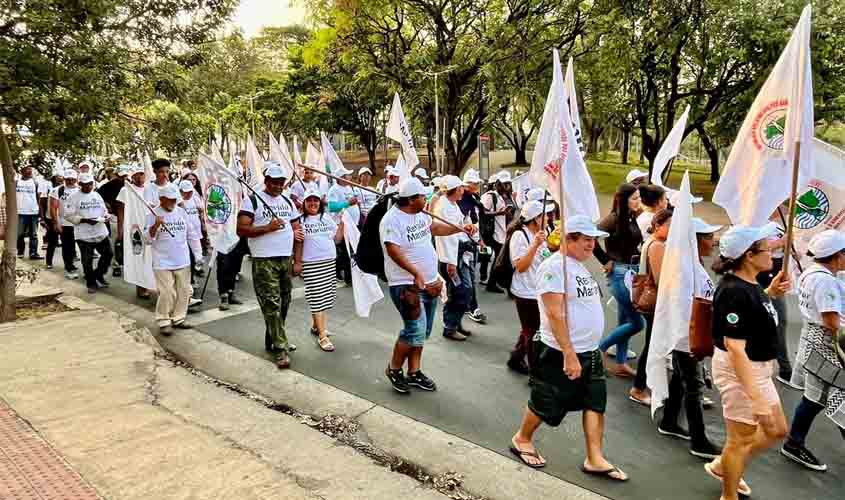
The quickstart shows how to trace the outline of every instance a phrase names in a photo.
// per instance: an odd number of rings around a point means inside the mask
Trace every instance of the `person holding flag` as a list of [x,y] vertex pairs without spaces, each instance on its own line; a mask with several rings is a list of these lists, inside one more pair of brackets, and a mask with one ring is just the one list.
[[159,190],[159,205],[147,217],[144,233],[152,249],[153,268],[158,294],[156,305],[156,319],[161,335],[170,336],[173,328],[188,329],[193,327],[185,321],[192,293],[189,252],[194,254],[194,259],[202,259],[199,227],[191,222],[187,212],[177,203],[180,198],[179,189],[172,183]]
[[304,237],[301,245],[295,245],[294,275],[302,275],[305,286],[305,294],[312,317],[311,334],[317,337],[318,346],[325,352],[333,352],[335,347],[329,338],[327,327],[327,311],[334,307],[337,291],[334,280],[337,257],[336,245],[343,242],[343,221],[336,223],[334,218],[325,214],[325,203],[319,190],[311,189],[305,193],[303,203],[303,216],[301,221]]
[[[303,171],[299,179],[293,181],[290,187],[290,197],[299,210],[301,210],[304,199],[305,193],[309,191],[315,191],[320,192],[320,185],[315,179],[316,174],[311,170],[307,169],[302,169]],[[320,194],[324,196],[325,192]]]
[[276,366],[280,369],[290,368],[289,345],[285,324],[291,299],[294,240],[302,242],[304,236],[299,222],[300,214],[291,200],[281,194],[291,174],[278,165],[271,165],[264,173],[264,190],[254,192],[245,198],[237,218],[237,235],[247,238],[252,258],[252,273],[256,295],[265,321],[265,347],[277,353]]
[[391,194],[397,192],[400,178],[394,166],[388,164],[385,168],[385,177],[377,183],[376,189],[384,194]]

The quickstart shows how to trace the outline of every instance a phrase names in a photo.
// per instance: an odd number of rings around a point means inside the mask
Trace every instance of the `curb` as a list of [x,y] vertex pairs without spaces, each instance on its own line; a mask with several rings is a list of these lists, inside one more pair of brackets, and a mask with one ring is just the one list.
[[[200,371],[216,379],[238,386],[303,413],[319,418],[329,415],[340,415],[356,421],[360,431],[372,445],[385,452],[423,468],[429,473],[437,475],[456,472],[463,477],[462,487],[467,491],[490,500],[523,500],[527,498],[564,498],[572,500],[607,500],[603,496],[540,471],[531,469],[495,452],[304,375],[292,370],[279,371],[273,363],[240,350],[195,330],[180,331],[169,337],[156,338],[143,324],[150,321],[150,312],[136,305],[122,302],[118,312],[71,295],[65,295],[59,299],[70,307],[84,311],[101,312],[119,315],[121,326],[130,336],[160,352],[166,351]],[[61,286],[67,294],[86,295],[84,287],[77,283],[66,283]],[[45,274],[40,277],[54,282],[63,278]]]

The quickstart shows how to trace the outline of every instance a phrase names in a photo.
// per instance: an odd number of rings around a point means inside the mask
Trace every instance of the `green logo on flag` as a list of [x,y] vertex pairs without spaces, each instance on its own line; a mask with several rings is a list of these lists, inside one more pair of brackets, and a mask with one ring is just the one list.
[[214,184],[209,186],[208,193],[208,199],[206,205],[206,211],[210,222],[217,224],[225,224],[228,220],[232,213],[232,203],[230,198],[222,186]]
[[828,215],[830,210],[830,202],[826,194],[817,187],[810,187],[810,189],[799,197],[796,202],[795,226],[801,229],[811,229],[824,221]]

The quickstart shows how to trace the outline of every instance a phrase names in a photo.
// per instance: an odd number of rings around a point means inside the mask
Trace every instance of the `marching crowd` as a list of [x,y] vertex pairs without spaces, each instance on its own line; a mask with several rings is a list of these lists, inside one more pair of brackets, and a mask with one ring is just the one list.
[[[631,291],[645,283],[654,290],[676,277],[661,274],[677,193],[647,182],[647,173],[633,170],[615,192],[610,214],[596,222],[580,214],[559,222],[560,207],[540,188],[514,191],[512,174],[504,170],[484,183],[475,170],[431,179],[422,167],[400,182],[400,172],[390,165],[374,188],[371,169],[333,171],[336,181],[326,183],[307,168],[300,176],[280,164],[267,161],[263,184],[244,192],[237,216],[237,245],[216,253],[216,278],[222,311],[242,303],[235,294],[244,257],[249,255],[256,296],[265,322],[265,347],[276,354],[276,366],[288,369],[295,346],[288,341],[286,322],[294,277],[301,275],[312,320],[310,331],[322,351],[335,351],[326,319],[335,302],[337,280],[351,284],[355,259],[344,243],[344,224],[354,224],[364,232],[376,227],[383,254],[383,278],[403,324],[384,372],[396,392],[435,391],[438,385],[422,371],[422,353],[442,301],[443,338],[462,343],[474,334],[463,325],[464,317],[481,324],[488,320],[479,307],[477,293],[508,293],[520,323],[506,367],[530,377],[530,393],[522,421],[511,441],[511,451],[526,465],[537,468],[547,463],[532,442],[541,423],[556,428],[568,412],[581,412],[586,446],[582,472],[624,482],[629,477],[605,457],[602,447],[607,397],[605,373],[632,380],[628,396],[633,403],[652,407],[646,367],[655,328],[653,310],[640,303]],[[695,355],[685,334],[668,355],[669,395],[655,429],[661,434],[689,442],[689,453],[708,460],[704,470],[722,483],[724,500],[752,491],[742,477],[750,458],[782,441],[781,454],[813,470],[827,469],[805,446],[812,422],[822,412],[845,433],[845,376],[838,336],[845,313],[845,285],[836,275],[845,270],[845,235],[832,229],[817,234],[808,245],[813,262],[794,283],[780,271],[784,243],[783,225],[720,227],[694,217],[690,219],[700,259],[696,266],[694,297],[712,303],[712,361]],[[46,181],[35,181],[31,166],[21,168],[16,190],[19,223],[18,256],[39,259],[38,223],[43,223],[48,270],[59,246],[67,279],[79,278],[78,259],[89,293],[108,287],[108,271],[119,277],[124,254],[149,245],[156,288],[156,317],[161,333],[169,336],[174,328],[189,328],[188,309],[200,302],[193,294],[209,253],[205,204],[196,164],[190,160],[177,173],[168,159],[153,160],[154,179],[147,179],[143,167],[122,164],[97,183],[90,163],[83,162]],[[714,405],[704,390],[711,377],[719,392],[728,440],[722,445],[708,439],[702,409]],[[786,347],[786,292],[797,292],[803,323],[798,353],[792,364]],[[585,264],[594,258],[601,264],[617,311],[617,324],[606,334],[601,287]],[[804,394],[789,425],[774,384],[774,379]],[[124,208],[132,196],[142,199],[149,210],[144,227],[125,228]],[[629,340],[643,331],[645,346],[634,369]],[[711,254],[720,280],[715,284],[703,263]],[[151,298],[150,291],[138,286],[139,298]],[[681,411],[686,413],[687,430],[678,423]]]

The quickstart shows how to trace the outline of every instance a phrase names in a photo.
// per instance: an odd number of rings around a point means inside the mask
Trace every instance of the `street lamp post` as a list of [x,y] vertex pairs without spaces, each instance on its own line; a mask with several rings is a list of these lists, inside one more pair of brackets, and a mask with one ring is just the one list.
[[[456,66],[450,66],[438,72],[430,71],[418,71],[427,76],[433,76],[434,80],[435,106],[435,167],[436,171],[442,175],[442,162],[440,142],[441,138],[440,133],[439,106],[438,76],[456,69]],[[445,148],[445,137],[443,147]]]

